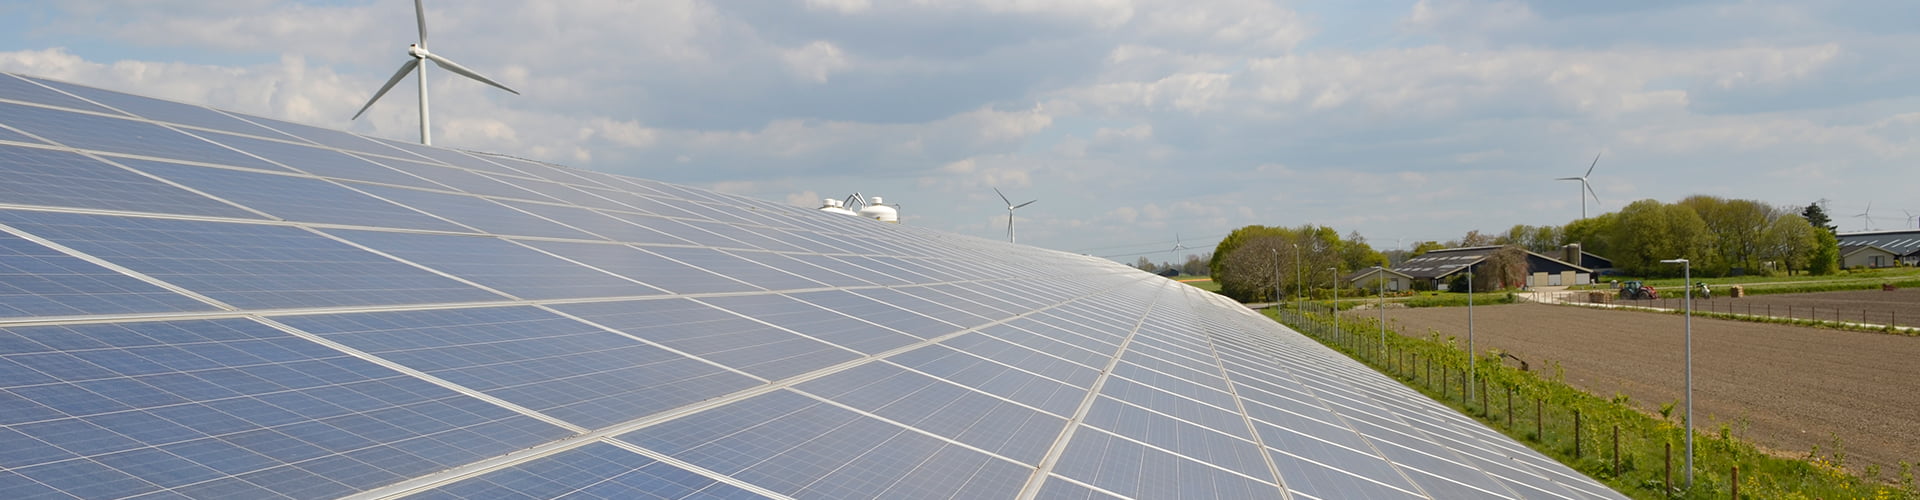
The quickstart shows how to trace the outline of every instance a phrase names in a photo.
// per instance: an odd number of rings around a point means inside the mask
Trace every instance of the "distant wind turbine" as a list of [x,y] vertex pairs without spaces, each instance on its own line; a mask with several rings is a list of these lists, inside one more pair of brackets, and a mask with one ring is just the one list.
[[427,31],[422,0],[415,0],[416,14],[419,38],[418,44],[410,44],[407,52],[410,57],[373,97],[352,118],[356,119],[405,77],[408,72],[417,70],[417,76],[419,92],[420,135],[422,144],[430,144],[430,124],[428,100],[428,86],[426,78],[426,65],[422,63],[429,60],[446,70],[518,95],[518,92],[479,74],[444,57],[432,53],[427,50]]
[[1590,188],[1589,177],[1597,164],[1600,154],[1597,153],[1595,158],[1586,173],[1578,177],[1572,177],[1558,178],[1554,180],[1566,180],[1579,181],[1581,185],[1582,190],[1579,194],[1582,212],[1582,219],[1587,218],[1585,202],[1588,196],[1591,195],[1597,206],[1601,203],[1595,192]]
[[1179,251],[1188,248],[1182,244],[1181,240],[1177,232],[1176,234],[1176,239],[1173,247],[1171,251],[1174,253],[1176,258],[1180,257]]
[[1859,214],[1854,215],[1854,217],[1862,218],[1863,224],[1863,231],[1871,231],[1871,217],[1870,215],[1872,203],[1870,200],[1866,210]]
[[1007,235],[1010,243],[1016,243],[1016,235],[1014,223],[1014,211],[1019,208],[1029,205],[1037,201],[1037,199],[1028,201],[1017,205],[1013,204],[1007,197],[996,188],[994,188],[996,194],[1000,196],[1007,205],[1008,217],[1009,215]]

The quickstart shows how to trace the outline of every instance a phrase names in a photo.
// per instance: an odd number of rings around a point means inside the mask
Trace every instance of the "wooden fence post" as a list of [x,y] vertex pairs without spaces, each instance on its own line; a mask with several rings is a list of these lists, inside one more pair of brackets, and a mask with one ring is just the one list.
[[1731,498],[1737,500],[1740,498],[1739,489],[1739,466],[1733,465],[1731,471]]
[[1581,440],[1581,412],[1577,408],[1573,410],[1574,418],[1574,455],[1576,459],[1581,458],[1582,454]]
[[1536,437],[1540,442],[1545,443],[1546,439],[1543,432],[1543,417],[1544,397],[1536,397]]
[[1513,404],[1514,388],[1510,384],[1506,389],[1507,395],[1507,409],[1506,413],[1507,419],[1507,428],[1512,430],[1514,423],[1514,415]]
[[1665,442],[1665,449],[1664,460],[1665,468],[1663,488],[1663,492],[1665,496],[1671,496],[1672,488],[1672,462],[1671,457],[1672,445],[1671,441]]

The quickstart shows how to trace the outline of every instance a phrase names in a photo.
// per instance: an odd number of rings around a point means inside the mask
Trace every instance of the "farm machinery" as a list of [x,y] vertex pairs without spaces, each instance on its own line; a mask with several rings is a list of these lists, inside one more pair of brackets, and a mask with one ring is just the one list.
[[1622,288],[1620,294],[1620,298],[1626,300],[1636,300],[1659,299],[1658,291],[1653,287],[1636,280],[1626,282]]

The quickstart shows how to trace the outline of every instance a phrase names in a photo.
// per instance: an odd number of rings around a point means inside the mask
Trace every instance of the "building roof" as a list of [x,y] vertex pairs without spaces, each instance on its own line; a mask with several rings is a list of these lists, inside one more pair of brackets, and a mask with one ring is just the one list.
[[1865,232],[1839,233],[1837,237],[1841,246],[1864,244],[1877,246],[1896,255],[1909,255],[1920,251],[1920,229],[1903,229],[1897,230],[1869,231]]
[[[1403,262],[1397,269],[1410,277],[1426,279],[1442,278],[1478,263],[1504,246],[1494,245],[1490,246],[1468,247],[1434,250]],[[1545,255],[1523,249],[1521,251],[1529,255],[1529,259],[1541,259],[1570,267],[1579,272],[1593,272],[1590,268],[1577,265]]]
[[1843,244],[1839,245],[1840,255],[1843,257],[1848,257],[1866,251],[1875,250],[1896,256],[1903,255],[1899,252],[1896,252],[1877,245],[1859,243],[1854,244]]
[[1347,282],[1351,283],[1366,279],[1378,273],[1384,273],[1409,279],[1414,279],[1412,275],[1393,269],[1384,268],[1379,266],[1374,266],[1351,273],[1345,278]]

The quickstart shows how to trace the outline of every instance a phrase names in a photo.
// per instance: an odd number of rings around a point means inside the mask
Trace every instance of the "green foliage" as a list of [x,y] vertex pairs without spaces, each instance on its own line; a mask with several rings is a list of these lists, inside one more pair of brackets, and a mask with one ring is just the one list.
[[1826,214],[1824,209],[1817,203],[1810,203],[1801,213],[1802,217],[1814,227],[1826,229],[1830,233],[1837,233],[1838,227],[1832,224],[1830,217]]
[[1810,274],[1817,275],[1830,275],[1836,273],[1839,267],[1839,253],[1837,237],[1831,232],[1825,231],[1814,231],[1816,240],[1814,251],[1810,255],[1807,269]]
[[1683,206],[1666,204],[1649,199],[1631,203],[1619,212],[1619,219],[1609,237],[1614,247],[1613,260],[1617,267],[1631,273],[1651,275],[1679,274],[1679,267],[1659,263],[1662,259],[1687,258],[1695,262],[1695,266],[1705,269],[1716,259],[1706,257],[1707,226],[1697,213]]
[[1235,230],[1221,241],[1210,258],[1209,273],[1221,286],[1220,293],[1242,302],[1265,302],[1308,294],[1310,290],[1329,287],[1339,280],[1328,268],[1337,268],[1343,273],[1386,263],[1386,257],[1371,248],[1357,232],[1343,239],[1336,230],[1325,226],[1304,225],[1292,228],[1249,225]]

